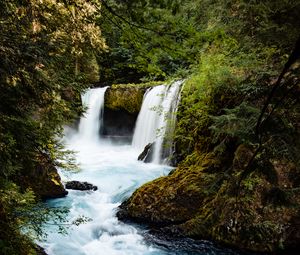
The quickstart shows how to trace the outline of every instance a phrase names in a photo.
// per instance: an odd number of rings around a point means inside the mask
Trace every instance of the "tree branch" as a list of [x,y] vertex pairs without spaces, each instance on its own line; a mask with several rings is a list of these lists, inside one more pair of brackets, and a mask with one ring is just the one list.
[[300,35],[299,37],[294,48],[294,49],[291,54],[282,71],[279,76],[266,101],[262,109],[256,125],[255,132],[255,133],[257,137],[260,135],[260,131],[261,125],[263,121],[263,118],[271,101],[275,94],[278,88],[279,88],[284,77],[284,76],[290,67],[295,63],[298,58],[300,58]]
[[161,35],[165,34],[166,35],[173,36],[177,36],[173,33],[169,33],[158,31],[155,30],[148,27],[145,27],[131,22],[126,19],[120,15],[115,12],[108,4],[106,1],[107,0],[100,0],[104,7],[112,14],[117,17],[124,22],[131,26],[141,29],[150,31],[155,33],[161,36]]

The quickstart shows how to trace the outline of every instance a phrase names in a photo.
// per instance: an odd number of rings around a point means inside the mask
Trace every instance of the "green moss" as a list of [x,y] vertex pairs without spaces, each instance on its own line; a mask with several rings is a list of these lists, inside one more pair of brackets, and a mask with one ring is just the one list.
[[127,88],[147,88],[163,84],[168,83],[165,81],[166,82],[158,81],[153,81],[149,82],[141,83],[134,84],[136,83],[119,84],[114,84],[110,87],[114,89]]
[[[254,251],[267,252],[279,250],[286,246],[293,239],[290,235],[290,220],[296,217],[299,213],[299,208],[283,205],[279,206],[270,201],[265,199],[265,195],[273,191],[273,184],[269,182],[265,175],[259,171],[253,171],[238,185],[243,168],[242,154],[251,155],[251,151],[244,145],[240,145],[235,152],[238,167],[231,170],[226,164],[222,165],[219,158],[214,153],[202,154],[196,151],[174,171],[168,176],[162,177],[146,184],[137,190],[127,202],[127,210],[129,214],[133,218],[150,222],[168,224],[170,229],[175,229],[185,236],[202,239],[211,239],[224,244]],[[294,195],[293,202],[299,204],[298,197]],[[287,180],[282,180],[282,186],[286,185]],[[291,169],[284,169],[291,172],[295,170]]]
[[132,114],[138,114],[140,110],[142,103],[144,94],[148,88],[154,86],[163,84],[158,82],[151,82],[153,83],[131,84],[123,84],[113,85],[107,89],[105,96],[105,107],[114,110],[124,110]]

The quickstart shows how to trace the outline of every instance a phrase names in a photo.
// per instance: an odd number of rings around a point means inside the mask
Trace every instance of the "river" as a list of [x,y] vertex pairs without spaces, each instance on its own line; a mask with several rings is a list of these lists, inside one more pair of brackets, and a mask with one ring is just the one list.
[[97,191],[81,191],[69,190],[68,196],[64,198],[49,200],[47,205],[55,207],[65,207],[69,209],[67,219],[71,222],[82,215],[92,220],[82,225],[67,227],[67,233],[63,235],[57,232],[57,226],[45,225],[47,236],[41,245],[49,255],[149,255],[182,254],[239,254],[232,251],[218,247],[207,241],[195,241],[188,239],[166,240],[149,234],[146,227],[122,222],[117,219],[116,214],[119,205],[143,184],[160,176],[167,175],[172,168],[168,166],[151,163],[147,164],[137,161],[139,150],[127,143],[113,142],[108,139],[100,138],[98,134],[101,125],[105,88],[91,90],[83,96],[83,101],[88,107],[86,114],[81,120],[78,131],[74,130],[67,132],[65,139],[66,147],[76,152],[75,156],[80,169],[77,173],[64,170],[59,170],[63,181],[73,180],[89,182],[99,187]]

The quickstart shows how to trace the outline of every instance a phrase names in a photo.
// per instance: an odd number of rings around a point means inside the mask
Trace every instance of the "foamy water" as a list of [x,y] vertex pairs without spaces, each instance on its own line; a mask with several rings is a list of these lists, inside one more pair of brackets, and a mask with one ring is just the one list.
[[52,206],[65,206],[71,210],[68,217],[71,221],[83,215],[92,219],[92,221],[77,227],[75,226],[68,230],[68,235],[63,236],[48,229],[48,237],[46,241],[43,245],[49,255],[76,255],[125,254],[164,254],[163,252],[146,244],[143,240],[142,236],[135,227],[120,222],[116,217],[116,212],[117,208],[124,199],[130,196],[134,190],[144,183],[153,179],[159,176],[165,175],[170,171],[169,167],[152,164],[145,164],[137,161],[138,151],[136,151],[129,145],[114,145],[108,142],[103,141],[87,142],[80,139],[76,136],[68,141],[68,148],[74,150],[78,151],[77,158],[81,171],[77,173],[69,173],[63,170],[61,173],[63,180],[71,180],[86,181],[98,186],[98,191],[77,191],[69,190],[69,194],[66,198],[56,199],[49,202]]
[[48,236],[44,242],[39,243],[49,255],[128,255],[203,254],[236,254],[227,250],[217,248],[207,241],[196,242],[191,240],[166,240],[148,236],[148,242],[144,238],[147,234],[147,229],[121,222],[116,218],[117,207],[138,188],[143,184],[160,176],[167,175],[172,168],[156,164],[146,164],[136,160],[140,151],[128,144],[114,144],[108,140],[100,139],[99,132],[102,122],[102,111],[104,99],[105,88],[90,90],[82,97],[83,101],[89,108],[84,117],[80,120],[79,131],[70,130],[64,138],[68,149],[76,151],[75,157],[80,168],[79,172],[72,172],[65,170],[59,171],[63,181],[73,180],[86,181],[98,186],[98,191],[79,191],[69,190],[68,196],[64,198],[49,200],[48,205],[55,207],[65,207],[70,210],[66,217],[69,223],[82,216],[87,217],[92,221],[77,226],[73,226],[67,229],[67,234],[63,235],[57,232],[57,226],[45,225],[44,229]]

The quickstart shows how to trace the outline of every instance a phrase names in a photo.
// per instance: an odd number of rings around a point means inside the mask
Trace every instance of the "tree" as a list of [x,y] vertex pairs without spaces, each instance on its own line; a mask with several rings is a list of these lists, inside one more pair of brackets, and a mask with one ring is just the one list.
[[[1,12],[0,17],[0,118],[0,197],[1,201],[0,212],[1,219],[0,246],[4,254],[28,254],[31,245],[30,240],[21,234],[20,229],[30,222],[39,219],[38,213],[33,217],[29,212],[35,205],[36,197],[40,194],[35,194],[22,183],[22,177],[27,176],[34,172],[42,157],[46,157],[50,164],[55,165],[59,164],[59,160],[67,156],[59,137],[62,135],[62,125],[71,122],[82,110],[79,95],[90,84],[94,82],[98,67],[94,56],[97,52],[105,50],[106,46],[99,27],[95,22],[98,17],[97,11],[101,6],[100,2],[96,1],[87,2],[82,0],[67,1],[61,0],[30,1],[16,0],[5,0],[0,3]],[[41,215],[45,212],[37,210]],[[37,221],[38,225],[43,221]]]

